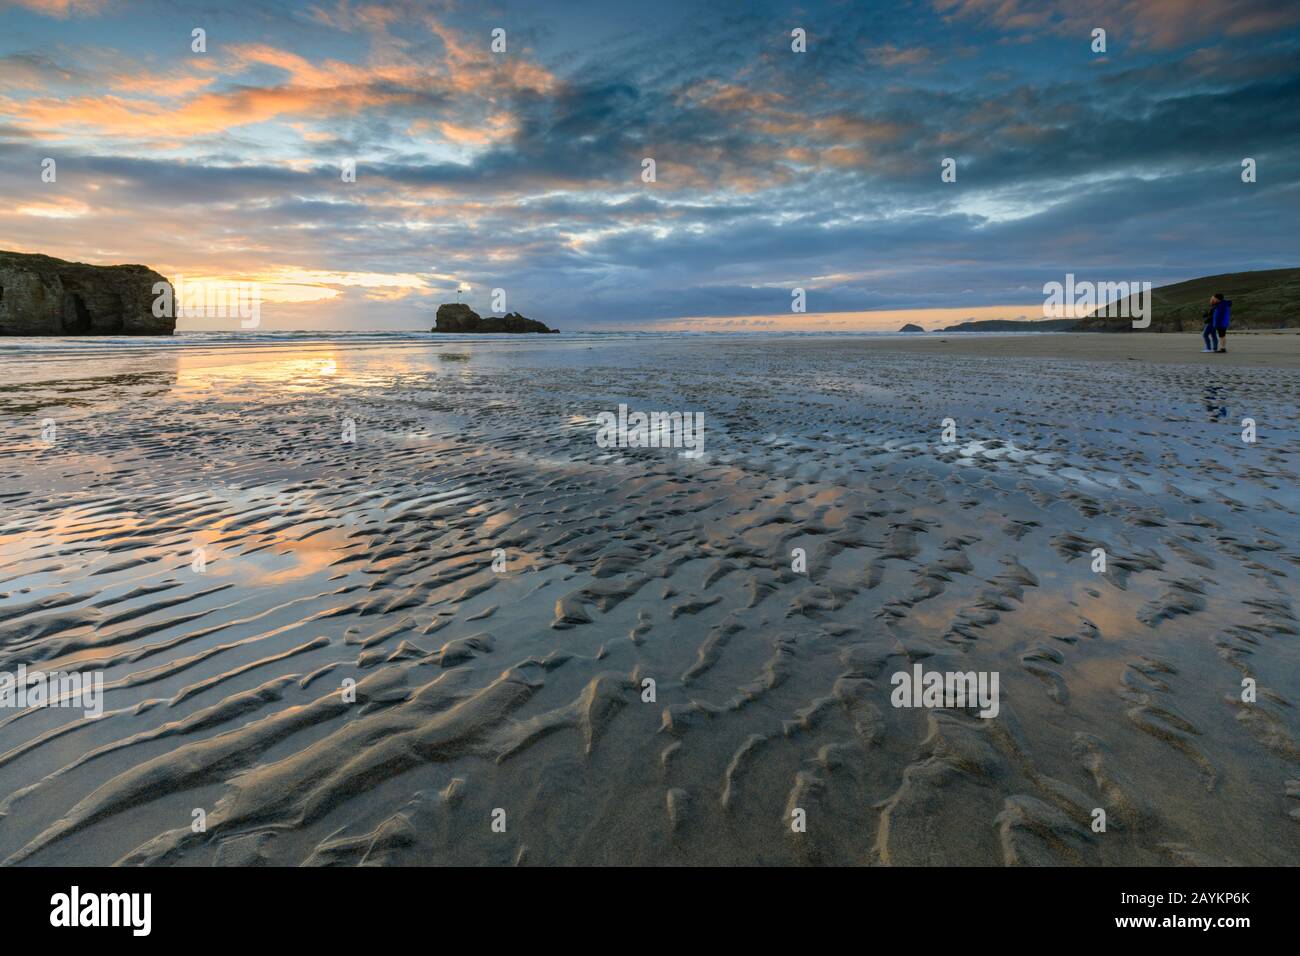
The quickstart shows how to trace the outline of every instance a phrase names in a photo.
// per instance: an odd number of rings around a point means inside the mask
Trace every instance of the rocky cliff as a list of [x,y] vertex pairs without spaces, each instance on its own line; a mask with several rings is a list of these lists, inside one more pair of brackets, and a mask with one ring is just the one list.
[[175,328],[175,317],[154,317],[154,284],[167,281],[162,275],[142,265],[94,266],[45,256],[0,251],[0,335],[36,336],[59,335],[171,335]]
[[554,333],[559,331],[548,327],[542,323],[525,317],[517,313],[510,313],[501,317],[490,316],[486,318],[481,317],[465,304],[440,304],[436,314],[436,326],[430,331],[450,333]]

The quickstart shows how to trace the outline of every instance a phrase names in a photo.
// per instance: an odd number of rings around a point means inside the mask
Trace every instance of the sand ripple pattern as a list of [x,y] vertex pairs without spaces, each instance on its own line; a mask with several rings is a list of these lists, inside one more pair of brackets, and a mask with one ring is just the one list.
[[[1292,371],[1044,361],[1031,366],[778,342],[636,344],[370,349],[194,363],[178,356],[106,358],[92,367],[34,364],[0,394],[0,668],[104,672],[106,713],[96,721],[69,709],[0,710],[0,858],[10,864],[362,865],[519,863],[1008,864],[1295,863],[1300,857],[1298,373]],[[594,415],[623,401],[640,408],[705,412],[706,456],[597,448]],[[892,708],[889,676],[920,661],[927,670],[996,670],[1002,678],[1000,716]],[[1241,417],[1257,419],[1259,443],[1240,441]],[[945,417],[958,422],[957,443],[939,441]],[[1107,550],[1107,573],[1090,571],[1094,547]],[[59,424],[54,444],[38,440],[44,418]],[[807,551],[806,573],[791,570],[791,549]],[[1241,701],[1242,678],[1257,681],[1257,701]],[[1105,834],[1089,826],[1096,807],[1107,810]],[[806,812],[807,833],[791,832],[793,810]],[[345,418],[356,421],[356,442],[339,439]]]

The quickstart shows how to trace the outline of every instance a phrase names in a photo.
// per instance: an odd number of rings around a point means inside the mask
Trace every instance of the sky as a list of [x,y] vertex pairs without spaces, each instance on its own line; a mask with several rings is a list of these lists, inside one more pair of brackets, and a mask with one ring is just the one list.
[[[928,329],[968,317],[1041,318],[1044,284],[1065,279],[1166,283],[1223,272],[1300,266],[1300,7],[1268,0],[916,0],[894,3],[577,0],[506,2],[161,2],[157,0],[0,0],[0,248],[100,264],[145,263],[175,281],[256,287],[263,328],[429,329],[439,303],[460,300],[489,315],[499,288],[506,308],[566,329],[886,329],[910,317]],[[236,321],[190,318],[180,328],[230,328]],[[1254,159],[1256,182],[1241,181],[1245,158]],[[950,158],[956,181],[940,176]]]

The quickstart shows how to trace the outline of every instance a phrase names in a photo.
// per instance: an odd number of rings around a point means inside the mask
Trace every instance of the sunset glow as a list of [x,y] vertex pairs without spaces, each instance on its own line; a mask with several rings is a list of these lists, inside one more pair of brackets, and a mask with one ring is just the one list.
[[[429,328],[436,305],[456,296],[484,311],[494,287],[508,292],[508,307],[567,328],[654,327],[885,329],[918,316],[928,329],[954,315],[1013,318],[1040,301],[1042,284],[1071,271],[1099,279],[1142,277],[1158,285],[1212,272],[1292,265],[1296,245],[1272,211],[1296,208],[1296,126],[1286,120],[1298,83],[1295,7],[1214,0],[1170,17],[1163,4],[1046,2],[1024,9],[969,0],[930,0],[887,20],[860,6],[821,2],[795,12],[761,3],[736,14],[681,1],[615,10],[605,3],[505,4],[501,11],[454,3],[254,5],[256,12],[77,0],[23,0],[0,11],[0,247],[98,264],[143,263],[165,274],[259,285],[266,328]],[[1106,56],[1086,56],[1089,29],[1114,19]],[[1248,155],[1265,171],[1245,190],[1233,170]],[[806,30],[810,53],[790,53],[791,28]],[[790,313],[791,289],[807,289],[807,313]],[[505,50],[493,52],[492,30],[510,23]],[[961,168],[952,184],[938,177],[945,156]],[[57,182],[41,181],[43,160],[57,162]],[[641,178],[645,158],[656,161],[655,181]]]

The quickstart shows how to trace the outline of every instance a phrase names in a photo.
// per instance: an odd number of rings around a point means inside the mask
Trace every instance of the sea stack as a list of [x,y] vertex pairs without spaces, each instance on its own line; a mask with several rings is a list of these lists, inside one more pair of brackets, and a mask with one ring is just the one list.
[[436,325],[431,331],[441,333],[558,333],[559,329],[551,329],[541,322],[527,318],[518,313],[509,313],[502,317],[492,316],[482,318],[466,305],[458,303],[440,304],[436,314]]
[[900,328],[899,332],[906,333],[922,333],[925,331],[923,327],[913,323],[908,323]]
[[0,251],[0,335],[25,336],[118,335],[172,335],[175,328],[175,315],[155,316],[153,309],[156,283],[168,284],[164,276],[143,265],[94,266],[41,255]]

